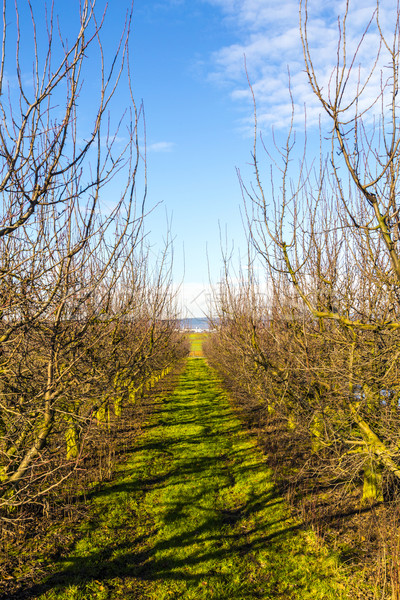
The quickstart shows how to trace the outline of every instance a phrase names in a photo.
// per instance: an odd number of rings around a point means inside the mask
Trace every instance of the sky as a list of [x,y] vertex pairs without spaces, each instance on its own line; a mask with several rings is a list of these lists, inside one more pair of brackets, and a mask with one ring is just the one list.
[[[254,126],[253,105],[247,78],[251,81],[257,103],[258,124],[266,148],[273,148],[273,131],[278,145],[285,140],[292,109],[288,87],[289,81],[294,105],[294,125],[302,136],[306,114],[309,151],[318,155],[318,124],[322,111],[307,81],[299,32],[298,0],[177,0],[134,0],[130,50],[133,93],[137,104],[143,103],[147,136],[142,133],[141,142],[146,151],[148,193],[146,225],[152,256],[157,257],[168,237],[173,239],[173,278],[183,316],[199,317],[206,313],[210,282],[216,285],[221,275],[223,253],[233,254],[238,265],[246,260],[246,232],[243,223],[243,201],[237,173],[238,169],[247,184],[254,180],[254,169],[251,165]],[[323,88],[327,91],[337,52],[338,15],[343,15],[345,8],[343,0],[309,0],[309,39],[317,73]],[[354,51],[376,7],[374,0],[351,0],[347,27],[349,53]],[[355,76],[349,80],[348,93],[355,89],[358,78],[365,81],[379,45],[376,28],[371,27],[357,53]],[[114,46],[131,0],[113,0],[109,4],[102,34],[106,51]],[[72,30],[78,1],[65,2],[56,0],[55,7],[61,17],[61,25]],[[385,0],[380,10],[381,23],[384,33],[390,34],[394,21],[396,0]],[[122,87],[112,111],[129,104],[128,92]],[[380,85],[378,68],[369,82],[370,93],[365,94],[365,103]],[[270,160],[263,156],[261,164],[268,178]],[[97,0],[99,14],[105,5],[104,0]],[[83,99],[82,108],[90,107],[90,101]]]
[[[259,126],[266,144],[272,146],[272,129],[279,138],[285,139],[292,111],[288,89],[289,77],[295,108],[295,125],[303,135],[306,105],[311,151],[314,137],[318,138],[317,125],[321,111],[305,76],[303,54],[299,31],[299,10],[297,0],[189,0],[136,0],[134,9],[133,56],[135,86],[137,97],[143,98],[146,114],[148,154],[149,203],[164,202],[150,221],[156,239],[160,237],[160,220],[166,213],[170,219],[175,249],[174,279],[183,282],[181,297],[189,315],[197,316],[208,309],[205,302],[210,278],[215,285],[221,274],[221,240],[228,254],[233,251],[237,262],[246,261],[246,236],[243,225],[243,200],[237,174],[238,168],[246,182],[254,181],[254,169],[250,166],[254,125],[252,103],[245,66],[256,97]],[[333,0],[310,0],[309,5],[309,37],[317,70],[323,84],[327,87],[336,54],[338,31],[337,17],[344,12],[345,2]],[[348,20],[348,52],[354,51],[376,7],[375,1],[352,0]],[[366,77],[379,45],[376,29],[371,28],[358,52],[357,62],[361,69],[360,78]],[[385,0],[380,16],[382,25],[389,32],[394,21],[394,2]],[[372,83],[379,86],[379,69]],[[350,81],[349,88],[354,89],[355,81]],[[268,178],[268,161],[264,163]]]

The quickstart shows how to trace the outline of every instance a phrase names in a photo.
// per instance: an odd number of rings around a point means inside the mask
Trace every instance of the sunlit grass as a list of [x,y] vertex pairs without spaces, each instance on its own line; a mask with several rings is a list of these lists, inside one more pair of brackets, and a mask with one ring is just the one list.
[[203,357],[203,348],[202,350],[203,343],[209,334],[206,332],[200,332],[198,333],[192,333],[188,334],[188,336],[191,348],[190,349],[190,357]]
[[342,566],[325,550],[312,533],[304,531],[289,517],[285,505],[274,489],[263,455],[233,414],[225,394],[221,390],[215,375],[203,359],[187,360],[187,366],[174,393],[163,401],[149,423],[136,451],[116,481],[93,496],[93,519],[83,527],[81,538],[73,553],[49,580],[40,598],[72,600],[122,598],[205,600],[211,598],[222,600],[282,599],[321,600],[355,598]]

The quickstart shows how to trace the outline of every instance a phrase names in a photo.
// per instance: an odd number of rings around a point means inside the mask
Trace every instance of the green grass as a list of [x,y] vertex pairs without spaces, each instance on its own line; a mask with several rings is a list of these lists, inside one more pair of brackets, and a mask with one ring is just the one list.
[[203,351],[202,349],[203,343],[209,334],[206,332],[201,332],[199,333],[191,333],[188,335],[191,348],[190,353],[192,357],[203,357]]
[[174,393],[158,405],[134,453],[115,481],[93,495],[92,519],[82,527],[81,537],[72,554],[59,564],[47,581],[31,590],[34,598],[67,600],[131,598],[152,600],[181,599],[206,600],[213,598],[220,600],[285,599],[320,600],[356,598],[349,591],[349,582],[343,569],[310,532],[304,531],[289,516],[281,497],[276,494],[263,455],[233,414],[225,394],[221,390],[215,375],[203,359],[190,359]]

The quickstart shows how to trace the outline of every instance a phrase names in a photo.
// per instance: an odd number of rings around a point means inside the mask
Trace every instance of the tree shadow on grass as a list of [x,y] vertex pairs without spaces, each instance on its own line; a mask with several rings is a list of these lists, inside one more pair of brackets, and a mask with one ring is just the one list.
[[[26,600],[38,598],[52,589],[52,598],[67,591],[70,586],[78,586],[81,590],[101,582],[111,589],[127,579],[139,586],[159,580],[188,582],[192,585],[199,584],[208,574],[207,562],[213,560],[218,563],[235,555],[242,555],[256,551],[291,534],[299,525],[288,525],[284,518],[265,523],[262,514],[266,507],[281,504],[282,500],[273,489],[250,494],[245,503],[232,509],[204,506],[204,490],[214,469],[223,470],[225,456],[204,456],[180,464],[175,468],[169,468],[165,473],[141,477],[132,472],[133,479],[115,483],[93,493],[92,497],[102,500],[105,496],[116,497],[108,506],[113,506],[118,500],[120,494],[125,492],[129,496],[143,492],[177,484],[181,478],[195,478],[200,483],[199,492],[191,494],[191,507],[204,516],[201,526],[195,526],[190,519],[186,520],[187,500],[179,498],[172,500],[164,507],[163,522],[166,527],[175,522],[185,523],[185,531],[171,535],[165,539],[154,539],[155,527],[150,526],[146,534],[136,533],[131,527],[128,532],[125,525],[113,528],[109,542],[102,549],[91,552],[86,556],[71,556],[57,562],[62,567],[44,581],[14,593],[0,596],[1,600]],[[243,466],[249,477],[260,469],[260,462],[247,464],[244,456]],[[262,523],[242,530],[239,524],[250,516]],[[225,485],[219,480],[218,492],[233,486],[228,477]],[[98,528],[96,521],[89,523],[89,530]],[[235,460],[242,460],[236,449]],[[165,449],[161,443],[156,449]],[[189,571],[191,567],[196,569],[195,573]],[[167,553],[168,557],[162,557],[162,553]],[[129,524],[129,517],[123,522]],[[251,452],[250,448],[241,453]]]
[[[180,383],[183,399],[172,404],[167,400],[148,428],[164,426],[183,427],[178,434],[163,428],[159,436],[139,442],[132,455],[141,457],[140,462],[128,464],[118,481],[85,495],[88,500],[98,500],[96,510],[100,512],[104,504],[108,510],[121,500],[121,494],[126,494],[128,509],[130,496],[140,500],[141,495],[170,487],[172,492],[164,504],[163,523],[170,535],[157,536],[157,525],[150,515],[140,522],[126,514],[122,524],[112,528],[108,542],[101,541],[104,547],[86,550],[87,556],[73,556],[58,561],[59,569],[43,581],[26,587],[18,592],[1,596],[1,600],[33,600],[51,590],[53,598],[75,585],[82,589],[101,582],[111,588],[121,585],[121,580],[137,582],[139,586],[160,580],[199,583],[208,576],[209,562],[214,560],[218,564],[235,556],[242,556],[271,546],[279,554],[279,545],[300,526],[287,523],[286,518],[266,517],[263,510],[283,503],[276,491],[263,488],[258,492],[253,492],[230,508],[219,497],[235,484],[235,476],[251,478],[265,468],[263,459],[254,460],[252,447],[233,448],[230,443],[222,444],[217,452],[214,441],[226,435],[228,443],[241,427],[233,420],[229,407],[216,408],[218,401],[213,382],[196,383],[196,391],[191,381]],[[191,491],[190,500],[174,495],[174,487],[187,481],[196,481],[197,488]],[[211,508],[203,502],[206,493],[215,494],[216,504]],[[201,516],[197,522],[191,521],[188,504]],[[99,524],[94,519],[89,524],[89,531],[102,527],[102,516]],[[200,432],[186,432],[185,426],[200,425]],[[187,404],[192,396],[196,398],[195,408],[188,409]],[[154,471],[145,461],[158,462],[158,470]],[[186,458],[179,452],[182,444],[186,447]],[[203,455],[195,451],[203,443]],[[218,488],[214,487],[217,473]],[[236,465],[232,471],[231,462]]]
[[[129,539],[118,542],[115,539],[101,550],[92,552],[89,556],[70,557],[64,560],[65,566],[41,583],[33,585],[28,589],[6,596],[0,596],[1,600],[17,600],[38,598],[50,590],[55,594],[64,592],[71,586],[77,586],[82,589],[94,582],[107,584],[112,589],[113,583],[128,579],[143,583],[160,580],[167,581],[184,581],[199,584],[205,578],[209,576],[207,564],[211,559],[218,563],[236,554],[241,555],[258,550],[273,542],[279,548],[279,540],[298,529],[300,525],[290,525],[283,519],[249,529],[244,533],[233,531],[233,527],[247,514],[255,514],[269,503],[281,503],[280,499],[273,494],[252,498],[251,502],[239,511],[211,510],[198,505],[199,509],[209,513],[201,526],[196,528],[190,528],[190,522],[186,531],[157,542],[150,547],[146,547],[150,535],[131,535]],[[181,518],[185,510],[185,504],[177,502],[171,506],[169,519],[174,520]],[[174,550],[181,550],[186,548],[187,552],[182,558],[178,556],[172,557]],[[199,539],[205,548],[204,552],[198,549]],[[196,567],[196,573],[188,572],[189,567]],[[166,550],[169,554],[166,558],[159,555]],[[265,533],[269,526],[275,529],[269,533]],[[253,539],[249,543],[249,535]]]

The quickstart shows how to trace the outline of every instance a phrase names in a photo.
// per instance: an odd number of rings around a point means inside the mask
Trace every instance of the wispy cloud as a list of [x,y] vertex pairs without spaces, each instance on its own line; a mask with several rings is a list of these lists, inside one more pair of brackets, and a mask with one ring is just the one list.
[[148,152],[167,153],[172,152],[175,146],[175,143],[171,142],[161,141],[162,142],[157,142],[150,144],[146,147]]
[[[232,99],[246,107],[246,113],[250,115],[251,95],[247,84],[244,63],[245,56],[249,77],[256,95],[259,123],[265,126],[286,127],[290,120],[292,107],[288,90],[290,73],[290,85],[293,97],[296,123],[304,123],[304,106],[307,105],[307,120],[309,124],[318,123],[321,107],[310,88],[305,71],[302,46],[299,31],[299,5],[297,0],[285,0],[279,3],[274,0],[204,0],[220,8],[237,36],[237,43],[221,48],[212,55],[210,80],[229,87]],[[308,1],[308,40],[316,74],[324,94],[332,94],[335,81],[334,71],[338,54],[338,16],[344,16],[345,0],[334,0],[330,2]],[[346,36],[347,66],[356,51],[357,56],[347,84],[344,100],[351,98],[360,83],[367,81],[380,47],[380,39],[376,24],[372,23],[359,47],[360,41],[376,8],[376,0],[352,0],[347,21]],[[388,53],[383,49],[375,71],[369,81],[358,108],[363,109],[380,93],[382,82],[388,78]],[[380,23],[391,46],[398,0],[386,0],[380,10]],[[243,127],[249,129],[248,119],[244,119]]]

